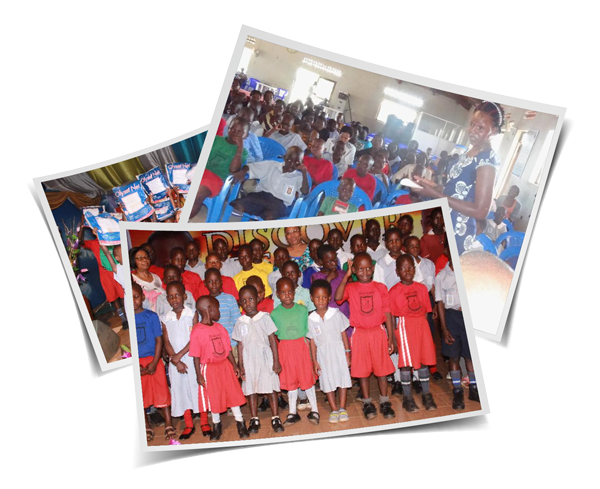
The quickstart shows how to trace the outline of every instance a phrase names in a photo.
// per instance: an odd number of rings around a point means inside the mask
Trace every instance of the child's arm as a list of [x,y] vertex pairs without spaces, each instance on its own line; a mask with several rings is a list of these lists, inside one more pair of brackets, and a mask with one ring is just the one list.
[[[108,249],[106,245],[99,243],[100,249],[102,250],[104,254],[107,258],[111,266],[112,271],[116,273],[117,269],[117,264],[112,255]],[[97,237],[96,231],[94,229],[93,231],[95,236]]]
[[[167,353],[169,361],[174,365],[175,365],[179,373],[187,373],[187,365],[180,361],[182,355],[178,357],[173,348],[169,338],[167,329],[165,325],[161,322],[162,329],[163,333],[164,343],[164,347]],[[186,348],[189,349],[189,342]]]
[[386,311],[385,316],[386,328],[388,336],[388,352],[391,354],[397,352],[397,346],[394,341],[394,339],[392,317],[390,313]]
[[274,333],[273,333],[268,336],[270,346],[273,356],[273,371],[277,374],[281,373],[282,368],[279,359],[278,354],[278,350],[276,337]]
[[173,355],[170,354],[170,360],[175,366],[176,364],[177,370],[181,373],[187,373],[187,365],[181,361],[182,357],[189,352],[190,342],[188,342],[182,350]]
[[320,375],[321,368],[317,360],[317,350],[316,343],[313,339],[309,339],[311,356],[313,360],[313,368],[314,372],[317,377]]
[[244,138],[237,136],[234,141],[237,147],[237,149],[233,159],[231,161],[229,166],[229,170],[230,174],[235,174],[239,172],[242,168],[242,159],[244,147],[243,146]]
[[434,300],[434,306],[432,312],[432,318],[435,322],[438,319],[439,315],[438,311],[437,304],[435,301],[435,284],[434,284],[431,289],[430,293]]
[[340,284],[336,290],[335,296],[334,298],[337,303],[341,302],[343,298],[346,285],[348,281],[352,275],[352,268],[353,260],[348,260],[348,269],[345,275]]
[[346,359],[348,367],[351,367],[351,351],[348,339],[348,337],[345,331],[341,332],[342,341],[344,345],[346,357]]
[[240,369],[234,358],[232,351],[230,351],[228,357],[228,359],[232,365],[233,366],[235,375],[239,378],[241,375]]
[[241,380],[245,380],[245,370],[243,362],[243,344],[240,340],[240,342],[238,342],[238,361],[240,373]]
[[447,328],[445,310],[445,306],[443,301],[438,301],[436,304],[438,311],[442,333],[442,338],[446,344],[451,345],[453,344],[455,340]]
[[300,164],[295,168],[298,170],[302,173],[302,185],[300,191],[303,195],[304,195],[308,194],[310,189],[309,188],[307,174],[307,169],[305,165],[301,164]]
[[205,379],[204,378],[201,373],[200,360],[198,357],[194,357],[194,365],[198,384],[203,385],[201,386],[206,387]]
[[147,367],[147,374],[152,375],[155,373],[156,367],[158,363],[161,359],[161,354],[163,346],[163,336],[159,336],[155,338],[155,343],[156,341],[154,356],[152,361]]

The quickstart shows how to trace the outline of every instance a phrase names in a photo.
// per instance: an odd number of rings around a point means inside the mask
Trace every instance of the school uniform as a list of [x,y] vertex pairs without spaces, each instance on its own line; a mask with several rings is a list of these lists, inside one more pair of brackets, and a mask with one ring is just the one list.
[[[155,312],[161,317],[168,313],[168,312],[172,311],[172,308],[168,302],[166,293],[159,295],[156,299],[155,308]],[[185,289],[185,293],[187,297],[184,302],[184,306],[188,307],[194,312],[196,308],[196,301],[192,293]],[[145,300],[142,307],[146,308],[146,305],[150,306],[150,301]]]
[[267,275],[271,273],[273,270],[273,264],[267,261],[261,261],[263,262],[257,264],[253,262],[252,264],[253,268],[254,268],[262,272]]
[[411,285],[397,284],[390,290],[390,302],[392,313],[398,320],[394,333],[398,344],[398,368],[409,367],[420,369],[422,365],[436,365],[436,359],[435,348],[427,320],[427,313],[432,311],[431,304],[427,289],[424,285],[414,281]]
[[280,305],[271,312],[271,317],[277,328],[279,360],[282,368],[280,375],[280,389],[291,391],[298,389],[307,390],[314,386],[315,382],[309,348],[305,336],[308,331],[308,312],[307,307],[296,303],[289,310]]
[[[315,307],[310,296],[310,290],[299,285],[296,286],[295,293],[294,302],[298,304],[306,306],[309,312],[315,310]],[[274,307],[280,306],[281,302],[275,293],[273,300],[274,300]]]
[[[338,309],[348,318],[350,314],[350,307],[347,301],[340,304],[337,303],[334,298],[337,289],[341,283],[345,275],[341,269],[338,269],[337,277],[329,282],[331,286],[332,290],[331,298],[328,307]],[[321,279],[325,280],[329,272],[323,271],[319,271],[314,274],[312,278],[313,283],[316,280]],[[351,327],[348,331],[350,337],[353,330]]]
[[233,277],[233,279],[238,290],[239,291],[242,287],[246,285],[246,280],[251,276],[255,275],[259,277],[262,281],[265,288],[265,296],[270,296],[273,292],[268,282],[268,275],[253,266],[249,271],[242,270]]
[[348,301],[350,306],[350,325],[354,327],[354,332],[351,339],[352,358],[351,373],[352,377],[359,378],[369,377],[372,372],[378,377],[387,376],[394,372],[395,368],[389,356],[388,347],[388,339],[384,323],[386,318],[385,313],[390,313],[390,306],[388,290],[383,283],[372,281],[367,283],[355,282],[347,283],[340,304],[344,301]]
[[343,174],[343,178],[349,178],[353,179],[356,183],[356,185],[360,188],[368,195],[370,200],[373,201],[377,185],[375,177],[369,173],[363,176],[359,176],[357,170],[354,168],[350,168]]
[[317,361],[321,368],[319,379],[320,388],[323,393],[332,392],[339,388],[351,388],[352,383],[346,357],[345,347],[340,335],[349,328],[349,322],[346,316],[337,309],[329,308],[323,318],[315,311],[309,315],[307,338],[315,342],[317,349]]
[[204,295],[208,295],[208,289],[205,287],[203,282],[199,275],[190,271],[186,270],[181,272],[181,278],[184,285],[185,289],[191,291],[194,297],[198,298]]
[[[198,399],[198,384],[193,360],[187,352],[180,360],[187,366],[187,373],[183,374],[179,372],[174,364],[169,363],[169,376],[171,387],[172,402],[171,407],[171,414],[176,417],[183,416],[186,410],[190,409],[197,413],[199,412]],[[193,319],[195,314],[194,310],[186,306],[182,311],[178,319],[177,314],[172,310],[161,316],[161,320],[167,331],[170,343],[176,353],[180,351],[189,343],[191,331],[194,325]]]
[[435,263],[439,256],[443,255],[444,247],[444,243],[447,238],[446,237],[445,233],[438,235],[433,232],[431,229],[428,233],[422,236],[420,241],[421,255],[425,258],[427,258]]
[[367,250],[366,250],[372,258],[378,262],[382,258],[387,254],[388,254],[388,251],[384,243],[380,243],[376,249],[374,250],[369,246],[367,246]]
[[242,382],[242,391],[247,396],[253,394],[266,394],[280,391],[280,385],[279,376],[273,370],[274,361],[269,339],[269,335],[276,333],[277,328],[268,313],[259,312],[252,318],[246,315],[240,317],[236,322],[233,332],[232,339],[243,345],[242,354],[245,378]]
[[230,340],[228,333],[222,325],[214,322],[211,326],[199,323],[193,327],[190,338],[189,356],[200,359],[201,373],[205,380],[205,386],[199,385],[199,409],[204,412],[223,413],[230,407],[240,406],[247,403],[228,356],[231,351]]
[[[236,321],[240,318],[240,310],[236,299],[232,295],[222,292],[214,298],[219,302],[220,320],[219,318],[220,323],[226,330],[231,338]],[[231,343],[231,347],[236,346],[232,338]]]
[[228,257],[223,263],[222,261],[222,266],[220,271],[222,276],[233,277],[243,269],[239,262],[237,258]]
[[396,273],[396,259],[390,256],[388,251],[378,262],[379,266],[383,269],[383,282],[389,290],[401,280]]
[[418,264],[415,258],[414,260],[415,264],[415,275],[413,279],[416,282],[421,283],[426,286],[428,292],[431,291],[434,284],[435,276],[435,264],[430,260],[426,258],[419,257],[421,261]]
[[187,262],[185,266],[185,270],[188,271],[195,273],[203,280],[204,280],[205,276],[205,272],[206,268],[204,263],[199,259],[196,265],[193,267]]
[[451,358],[456,358],[461,356],[467,359],[471,359],[471,355],[465,326],[464,317],[462,313],[460,300],[454,272],[448,264],[437,275],[435,281],[436,288],[435,293],[436,302],[443,301],[443,305],[445,309],[446,325],[447,328],[455,340],[452,345],[447,345],[443,340],[441,350],[442,354]]
[[[135,314],[135,321],[138,346],[139,360],[140,367],[146,367],[153,361],[156,347],[156,338],[162,337],[162,329],[158,315],[151,311],[144,309],[143,311]],[[154,375],[141,375],[142,392],[144,408],[152,406],[156,408],[162,408],[171,405],[171,397],[167,382],[165,369],[163,359],[159,359],[157,363]]]
[[287,151],[290,147],[295,146],[299,147],[303,151],[307,150],[307,146],[302,139],[299,134],[290,131],[286,134],[281,134],[278,130],[268,137],[280,143],[285,149]]

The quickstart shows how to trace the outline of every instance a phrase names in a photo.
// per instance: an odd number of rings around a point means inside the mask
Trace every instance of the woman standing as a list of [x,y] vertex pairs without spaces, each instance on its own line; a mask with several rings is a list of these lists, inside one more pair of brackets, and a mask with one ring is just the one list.
[[149,271],[151,263],[148,253],[142,247],[136,247],[130,250],[130,264],[132,277],[133,281],[140,285],[144,292],[145,297],[151,305],[151,309],[155,311],[157,297],[163,293],[162,283],[161,278],[157,275]]
[[489,212],[492,201],[493,187],[499,165],[494,151],[491,146],[491,138],[500,132],[504,121],[504,110],[500,105],[487,101],[481,103],[476,107],[471,119],[467,130],[471,148],[452,165],[448,172],[448,181],[443,188],[428,180],[415,176],[414,180],[424,188],[413,190],[425,197],[436,198],[447,197],[451,211],[452,223],[457,243],[459,255],[470,249],[477,233],[476,221],[485,219]]
[[287,248],[291,259],[297,262],[302,273],[313,264],[313,260],[310,256],[310,251],[308,245],[302,241],[300,227],[286,227],[284,230],[285,238],[288,244]]

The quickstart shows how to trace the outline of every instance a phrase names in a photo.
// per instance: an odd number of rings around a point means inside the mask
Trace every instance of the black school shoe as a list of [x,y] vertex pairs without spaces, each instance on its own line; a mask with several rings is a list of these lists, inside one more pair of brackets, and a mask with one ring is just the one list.
[[301,420],[300,416],[296,413],[292,414],[288,414],[288,415],[284,423],[284,426],[287,426],[292,425],[300,421]]
[[421,394],[423,390],[420,380],[413,380],[412,383],[412,389],[415,394]]
[[393,387],[391,393],[393,395],[401,395],[403,394],[401,382],[394,382]]
[[279,417],[276,417],[272,419],[271,423],[273,430],[277,433],[282,432],[284,431],[284,427]]
[[249,437],[249,433],[247,427],[246,429],[245,421],[236,421],[237,428],[238,434],[240,439],[248,438]]
[[365,403],[363,406],[363,412],[366,419],[373,419],[377,414],[377,410],[373,403],[372,403],[368,402],[370,403]]
[[410,413],[418,412],[420,410],[416,403],[415,402],[413,397],[412,396],[408,397],[405,396],[402,405],[403,409]]
[[318,412],[312,411],[307,415],[307,419],[312,423],[316,425],[318,425],[320,421],[320,416]]
[[248,433],[253,434],[257,434],[260,429],[261,426],[258,418],[252,418],[250,421],[248,428]]
[[387,419],[394,418],[395,416],[395,412],[392,408],[390,402],[384,402],[380,404],[380,412],[382,413],[383,417]]
[[268,402],[266,397],[263,397],[261,402],[257,409],[259,413],[260,412],[263,412],[267,410],[269,406],[268,407]]
[[454,397],[453,398],[452,408],[456,410],[461,410],[465,409],[464,398],[464,392],[462,388],[462,387],[453,390]]
[[443,380],[443,376],[437,371],[432,374],[431,375],[433,379],[433,380],[438,381]]
[[212,431],[210,435],[210,439],[211,441],[215,441],[219,440],[222,434],[222,424],[221,422],[213,424],[213,428]]
[[[179,437],[179,440],[186,440],[190,438],[195,432],[195,427],[191,427],[191,429],[188,427],[187,426]],[[189,432],[188,430],[189,428]]]
[[427,393],[422,395],[422,399],[423,405],[424,406],[426,410],[436,410],[437,406],[435,402],[431,393]]
[[285,410],[283,409],[288,409],[289,405],[289,403],[280,395],[278,398],[278,405],[279,409]]
[[480,403],[480,400],[477,387],[476,385],[469,385],[469,392],[468,399],[476,402]]

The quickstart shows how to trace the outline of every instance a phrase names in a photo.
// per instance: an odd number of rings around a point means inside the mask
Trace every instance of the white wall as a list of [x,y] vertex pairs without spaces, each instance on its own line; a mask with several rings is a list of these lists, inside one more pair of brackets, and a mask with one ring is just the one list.
[[320,71],[321,76],[336,82],[332,98],[336,98],[339,91],[349,93],[351,97],[352,119],[367,125],[372,132],[379,131],[384,125],[376,120],[381,101],[384,97],[383,91],[387,86],[421,98],[425,101],[420,110],[465,127],[468,120],[469,112],[450,98],[440,94],[435,95],[427,88],[406,82],[399,83],[394,79],[337,63],[333,61],[299,52],[291,53],[284,47],[257,39],[255,45],[247,44],[248,47],[258,50],[259,54],[251,57],[248,67],[247,75],[268,84],[287,89],[291,91],[296,71],[300,67],[312,69],[302,63],[302,59],[306,56],[343,71],[342,76],[338,77]]

